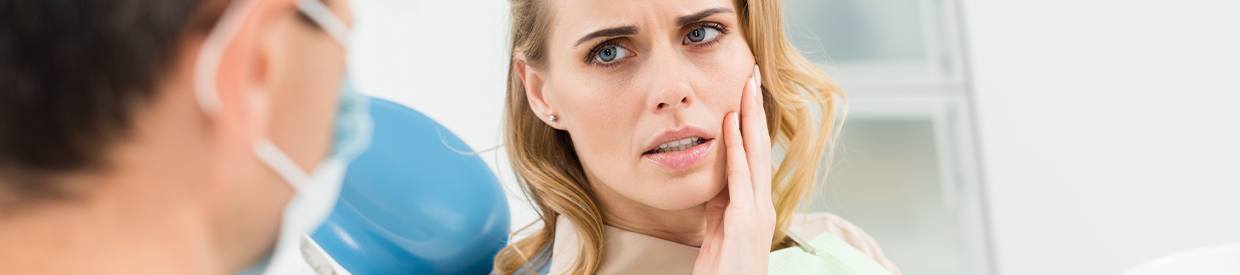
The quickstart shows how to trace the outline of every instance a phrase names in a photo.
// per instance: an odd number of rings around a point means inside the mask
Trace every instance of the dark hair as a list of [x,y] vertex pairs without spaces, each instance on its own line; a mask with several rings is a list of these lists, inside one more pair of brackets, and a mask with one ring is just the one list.
[[0,204],[5,196],[20,198],[56,196],[60,189],[49,178],[55,174],[97,168],[103,165],[102,158],[108,147],[127,135],[133,123],[132,114],[158,96],[154,88],[176,60],[176,53],[190,33],[203,33],[211,27],[227,1],[203,0],[0,0]]

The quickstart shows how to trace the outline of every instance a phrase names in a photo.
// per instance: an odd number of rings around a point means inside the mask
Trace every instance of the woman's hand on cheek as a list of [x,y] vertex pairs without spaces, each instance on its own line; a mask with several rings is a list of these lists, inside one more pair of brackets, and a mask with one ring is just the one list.
[[761,75],[756,65],[753,75],[743,91],[739,117],[735,111],[727,114],[724,120],[723,134],[726,151],[727,182],[726,191],[706,203],[707,219],[706,233],[694,266],[694,275],[717,274],[765,274],[776,222],[776,216],[771,195],[771,166],[770,155],[771,147],[760,88]]

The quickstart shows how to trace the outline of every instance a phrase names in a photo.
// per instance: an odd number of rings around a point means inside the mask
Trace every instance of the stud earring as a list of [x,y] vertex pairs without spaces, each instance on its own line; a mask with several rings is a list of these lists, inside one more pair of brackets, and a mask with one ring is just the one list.
[[552,114],[548,116],[548,118],[550,122],[556,122],[558,121],[558,117],[556,115]]

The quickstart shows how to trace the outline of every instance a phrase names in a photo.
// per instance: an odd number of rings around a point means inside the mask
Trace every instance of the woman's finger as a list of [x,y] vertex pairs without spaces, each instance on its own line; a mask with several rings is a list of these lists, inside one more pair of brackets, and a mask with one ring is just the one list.
[[743,143],[738,114],[735,112],[731,112],[725,117],[724,134],[727,174],[727,188],[729,191],[729,204],[735,204],[739,203],[748,207],[752,204],[754,198],[751,174]]
[[751,79],[747,86],[746,91],[742,96],[741,112],[742,130],[750,171],[754,180],[753,185],[756,202],[762,205],[769,205],[771,200],[770,150],[769,135],[765,111],[762,104],[761,73],[759,67],[755,65]]

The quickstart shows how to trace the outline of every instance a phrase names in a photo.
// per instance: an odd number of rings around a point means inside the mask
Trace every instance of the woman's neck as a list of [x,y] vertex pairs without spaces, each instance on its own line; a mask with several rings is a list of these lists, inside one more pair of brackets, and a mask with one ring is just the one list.
[[627,198],[602,184],[598,184],[593,187],[606,224],[620,229],[690,246],[699,247],[704,237],[706,222],[704,204],[680,210],[667,210],[654,208]]

